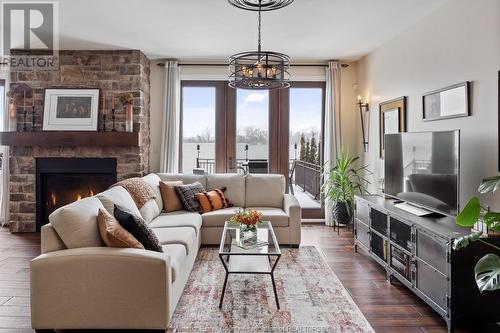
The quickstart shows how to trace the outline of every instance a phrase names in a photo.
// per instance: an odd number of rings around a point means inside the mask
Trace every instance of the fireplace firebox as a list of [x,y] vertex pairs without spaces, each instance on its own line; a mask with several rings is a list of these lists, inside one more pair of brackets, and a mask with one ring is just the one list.
[[42,226],[48,222],[48,216],[55,210],[60,207],[70,203],[103,191],[116,182],[117,178],[116,168],[117,162],[115,158],[36,158],[36,230],[39,231]]

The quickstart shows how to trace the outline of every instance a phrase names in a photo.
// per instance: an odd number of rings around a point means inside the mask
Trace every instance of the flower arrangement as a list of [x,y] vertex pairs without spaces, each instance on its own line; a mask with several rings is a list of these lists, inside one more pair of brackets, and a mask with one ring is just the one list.
[[122,93],[119,95],[119,99],[122,104],[124,105],[131,104],[129,105],[133,104],[133,94],[130,92],[126,93]]
[[248,209],[244,210],[242,209],[237,211],[235,215],[230,218],[230,222],[233,223],[248,226],[255,226],[263,221],[261,221],[262,216],[262,212],[252,209]]

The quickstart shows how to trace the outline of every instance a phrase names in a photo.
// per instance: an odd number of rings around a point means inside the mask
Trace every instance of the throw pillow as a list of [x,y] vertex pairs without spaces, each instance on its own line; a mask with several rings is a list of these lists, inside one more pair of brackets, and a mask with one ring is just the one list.
[[200,193],[205,191],[205,189],[201,183],[196,182],[192,184],[182,185],[175,186],[175,189],[181,200],[185,209],[191,212],[198,212],[200,204],[196,198],[196,193]]
[[113,215],[112,215],[106,210],[100,207],[98,215],[98,221],[99,229],[101,237],[104,242],[108,247],[129,248],[133,248],[144,249],[144,246],[131,234],[120,225]]
[[166,181],[168,182],[160,181],[160,189],[161,195],[163,202],[163,207],[166,212],[171,212],[180,210],[184,209],[182,203],[175,189],[175,186],[183,185],[183,181]]
[[68,249],[87,247],[96,247],[104,245],[100,236],[97,219],[99,209],[104,207],[96,197],[88,197],[64,206],[54,211],[49,217],[50,222],[65,245]]
[[156,251],[159,252],[163,252],[161,245],[158,239],[152,230],[145,222],[142,218],[133,215],[115,206],[114,215],[120,225],[131,234],[143,245],[146,250]]
[[206,192],[196,193],[196,197],[200,205],[199,212],[204,213],[221,209],[229,207],[229,204],[224,194],[225,188],[220,189],[216,189]]

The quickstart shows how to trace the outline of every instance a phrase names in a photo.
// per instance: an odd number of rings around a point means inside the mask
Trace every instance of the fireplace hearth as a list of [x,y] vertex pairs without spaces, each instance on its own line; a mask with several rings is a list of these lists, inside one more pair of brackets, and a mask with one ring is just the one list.
[[117,162],[116,158],[36,158],[36,230],[39,231],[42,226],[48,222],[48,216],[57,208],[103,191],[116,182],[117,178]]

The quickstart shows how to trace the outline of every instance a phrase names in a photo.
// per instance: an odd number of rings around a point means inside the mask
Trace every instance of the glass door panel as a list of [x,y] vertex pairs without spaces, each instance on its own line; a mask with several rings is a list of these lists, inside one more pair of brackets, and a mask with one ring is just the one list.
[[304,211],[306,211],[316,218],[323,214],[322,206],[320,200],[322,153],[322,131],[324,103],[324,84],[316,82],[302,82],[300,83],[293,83],[289,92],[289,122],[290,126],[289,139],[289,155],[292,185],[293,192],[298,198]]
[[236,95],[236,154],[237,172],[242,172],[244,170],[250,173],[267,173],[269,164],[269,91],[265,90],[261,91],[244,90],[238,89]]
[[182,119],[181,138],[182,142],[181,157],[181,171],[185,173],[192,173],[193,169],[198,168],[202,168],[208,173],[213,173],[216,171],[215,167],[216,142],[216,87],[183,86],[182,91],[182,98],[181,115]]

